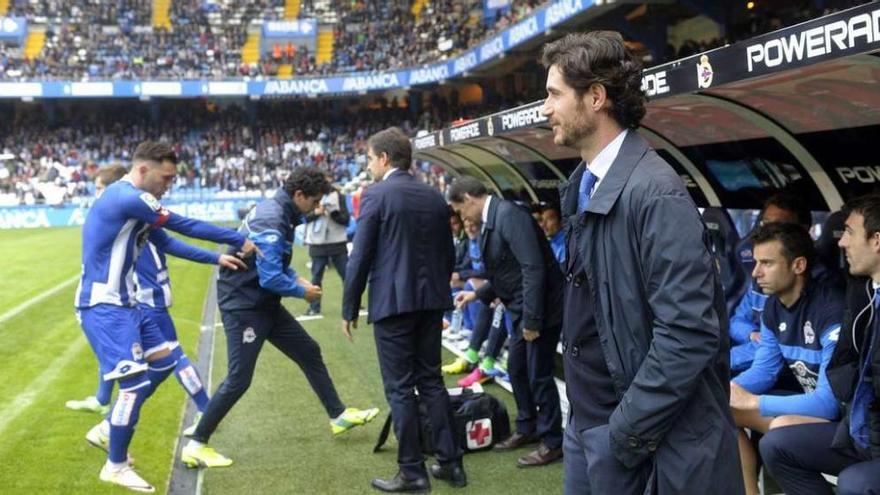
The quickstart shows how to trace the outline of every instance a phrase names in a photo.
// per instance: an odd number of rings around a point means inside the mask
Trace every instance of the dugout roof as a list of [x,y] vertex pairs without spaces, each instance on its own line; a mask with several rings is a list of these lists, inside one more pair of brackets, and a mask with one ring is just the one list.
[[[880,133],[880,3],[874,2],[646,70],[643,77],[643,87],[649,96],[648,112],[639,131],[679,173],[698,205],[757,209],[768,195],[785,189],[807,200],[814,211],[838,210],[845,200],[874,189],[880,182],[880,160],[875,159]],[[413,139],[415,158],[447,168],[455,175],[466,174],[482,179],[492,190],[508,198],[529,201],[557,201],[557,187],[580,162],[575,151],[555,146],[539,101]]]

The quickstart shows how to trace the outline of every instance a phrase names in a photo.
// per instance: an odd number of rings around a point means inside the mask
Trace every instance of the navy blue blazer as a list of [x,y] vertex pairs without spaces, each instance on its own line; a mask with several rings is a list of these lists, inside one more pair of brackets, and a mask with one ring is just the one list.
[[406,172],[396,171],[386,179],[371,186],[363,193],[353,249],[347,265],[344,289],[342,315],[345,320],[351,321],[357,319],[361,298],[369,279],[368,322],[372,323],[391,316],[422,310],[445,310],[453,307],[449,283],[455,260],[455,255],[449,220],[449,209],[442,195],[437,191]]

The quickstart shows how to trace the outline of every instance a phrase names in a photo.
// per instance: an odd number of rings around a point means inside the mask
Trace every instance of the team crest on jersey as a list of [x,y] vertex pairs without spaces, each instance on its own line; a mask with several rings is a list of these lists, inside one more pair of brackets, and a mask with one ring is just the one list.
[[778,330],[781,332],[785,332],[787,329],[787,323],[785,322],[781,322],[778,327]]
[[804,336],[804,340],[805,344],[813,344],[815,341],[815,333],[813,329],[810,321],[807,321],[803,328]]
[[132,355],[135,360],[141,360],[143,357],[143,351],[140,342],[136,342],[132,344],[131,351]]
[[256,333],[252,327],[247,327],[243,333],[242,341],[246,344],[254,342],[256,338]]
[[161,208],[159,201],[150,193],[145,192],[140,195],[141,200],[149,207],[155,211],[159,211]]

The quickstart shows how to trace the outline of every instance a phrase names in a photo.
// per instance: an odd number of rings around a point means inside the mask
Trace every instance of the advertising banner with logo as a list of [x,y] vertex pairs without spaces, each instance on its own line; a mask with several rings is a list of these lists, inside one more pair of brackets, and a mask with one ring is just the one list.
[[841,57],[880,49],[880,3],[871,3],[721,48],[646,70],[643,77],[642,87],[650,97],[655,98],[687,93],[710,88],[714,86],[801,67]]
[[[42,206],[0,207],[0,229],[15,229],[81,226],[84,222],[89,208],[72,205],[58,208]],[[188,217],[211,222],[239,222],[238,211],[248,205],[249,200],[207,200],[203,201],[163,202],[163,206],[174,212]]]
[[[332,77],[253,81],[236,80],[218,81],[187,80],[181,81],[108,81],[81,83],[69,81],[47,82],[0,82],[0,98],[55,98],[106,97],[132,98],[145,97],[170,97],[237,96],[247,97],[276,96],[318,96],[338,94],[355,94],[439,83],[497,59],[509,50],[543,33],[547,30],[587,10],[594,4],[594,0],[556,0],[485,42],[450,60],[422,67],[396,71],[343,75]],[[288,39],[296,37],[315,36],[318,26],[313,18],[288,21],[270,21],[263,24],[263,37],[269,39]]]

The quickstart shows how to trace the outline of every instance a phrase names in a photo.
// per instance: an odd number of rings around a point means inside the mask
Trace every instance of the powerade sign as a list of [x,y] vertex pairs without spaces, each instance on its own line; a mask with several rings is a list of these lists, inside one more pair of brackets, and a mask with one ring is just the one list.
[[0,41],[9,42],[13,42],[20,45],[27,35],[27,22],[26,18],[20,17],[0,17]]
[[[530,16],[459,56],[446,61],[417,68],[387,72],[357,73],[332,77],[299,78],[279,80],[248,81],[242,80],[216,81],[186,80],[182,81],[0,82],[0,98],[52,98],[117,97],[121,98],[164,97],[192,98],[210,96],[234,96],[258,98],[264,96],[319,96],[370,92],[441,83],[448,79],[465,74],[473,69],[498,58],[511,49],[584,12],[594,4],[594,0],[557,0],[536,11]],[[263,23],[263,37],[277,39],[314,36],[317,30],[314,18],[285,21],[271,21]]]
[[[0,208],[0,229],[17,229],[80,226],[84,224],[89,208],[73,206],[61,207],[21,206],[23,207],[6,207]],[[212,222],[235,222],[239,221],[238,210],[248,205],[249,200],[210,200],[208,201],[193,201],[169,203],[162,203],[170,210],[181,215],[200,220]]]
[[802,67],[840,57],[880,50],[880,4],[873,2],[734,44],[646,70],[643,75],[642,88],[649,97],[657,98],[693,92],[736,81]]
[[315,19],[297,19],[295,20],[290,20],[268,21],[263,24],[263,32],[262,34],[264,38],[314,38],[317,33],[317,23]]

